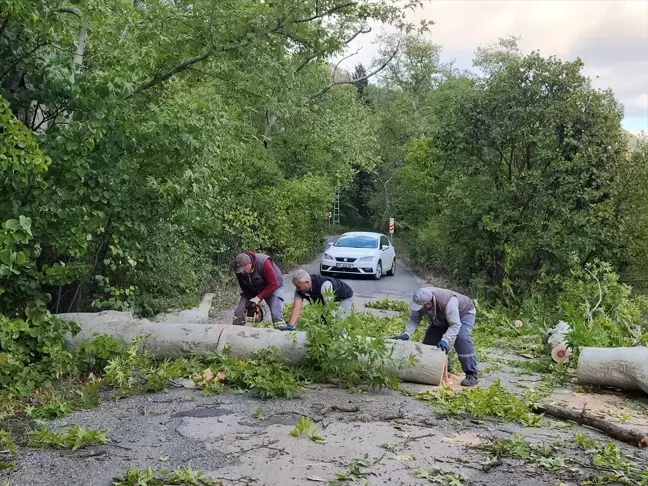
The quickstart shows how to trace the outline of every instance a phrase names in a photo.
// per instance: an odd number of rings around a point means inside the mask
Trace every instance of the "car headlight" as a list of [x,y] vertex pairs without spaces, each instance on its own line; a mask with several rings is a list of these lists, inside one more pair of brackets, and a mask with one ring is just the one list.
[[371,262],[373,261],[375,257],[371,256],[366,256],[368,257],[363,257],[358,260],[360,262],[366,263],[367,262]]
[[324,256],[323,256],[325,260],[334,260],[334,259],[330,254],[326,253],[324,253]]

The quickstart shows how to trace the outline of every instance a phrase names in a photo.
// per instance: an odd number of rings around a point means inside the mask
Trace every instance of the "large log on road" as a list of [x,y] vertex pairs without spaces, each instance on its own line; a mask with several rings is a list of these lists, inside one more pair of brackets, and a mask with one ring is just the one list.
[[[302,364],[306,361],[308,340],[305,332],[286,332],[268,328],[259,328],[240,326],[212,324],[214,325],[163,322],[159,323],[149,321],[145,319],[133,320],[128,313],[105,312],[92,314],[68,314],[63,317],[74,321],[82,328],[76,336],[66,335],[66,344],[73,349],[92,339],[96,333],[109,335],[127,344],[139,335],[146,335],[142,342],[143,348],[159,359],[172,359],[188,355],[192,353],[206,354],[229,347],[233,355],[242,359],[249,357],[253,352],[273,346],[293,364]],[[395,365],[392,369],[402,381],[434,385],[439,385],[442,381],[447,359],[445,353],[437,348],[410,341],[388,341],[392,347],[394,360],[405,360],[406,367],[398,370]],[[410,367],[407,363],[410,355],[414,355],[416,363]]]
[[611,386],[623,389],[638,390],[648,393],[648,347],[635,347],[603,348],[585,347],[580,352],[577,370],[577,380],[579,384],[588,385]]

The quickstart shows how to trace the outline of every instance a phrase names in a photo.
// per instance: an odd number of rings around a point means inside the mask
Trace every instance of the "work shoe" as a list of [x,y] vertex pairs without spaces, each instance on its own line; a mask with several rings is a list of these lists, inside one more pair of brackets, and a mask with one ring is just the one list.
[[472,387],[477,385],[478,383],[478,377],[475,375],[466,375],[466,377],[460,382],[461,386],[468,387]]

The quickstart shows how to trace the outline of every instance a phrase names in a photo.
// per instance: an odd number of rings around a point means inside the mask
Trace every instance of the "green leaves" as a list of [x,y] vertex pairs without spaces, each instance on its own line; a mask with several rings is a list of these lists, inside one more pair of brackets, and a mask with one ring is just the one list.
[[324,440],[310,418],[308,417],[300,416],[297,423],[294,428],[290,433],[291,436],[298,437],[305,435],[314,442],[319,444],[323,444]]
[[48,448],[48,447],[61,448],[66,448],[74,452],[86,446],[104,444],[110,442],[106,430],[90,430],[77,425],[71,428],[63,434],[44,429],[39,430],[27,433],[33,438],[28,445],[33,447]]

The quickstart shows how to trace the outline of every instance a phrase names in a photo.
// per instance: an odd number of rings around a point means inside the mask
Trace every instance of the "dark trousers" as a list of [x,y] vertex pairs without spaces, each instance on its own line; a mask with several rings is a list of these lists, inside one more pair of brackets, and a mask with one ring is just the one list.
[[[475,323],[475,314],[467,314],[461,318],[462,325],[455,341],[454,346],[463,371],[467,375],[478,376],[476,354],[471,334]],[[448,328],[439,326],[430,325],[423,340],[423,344],[437,346]]]

